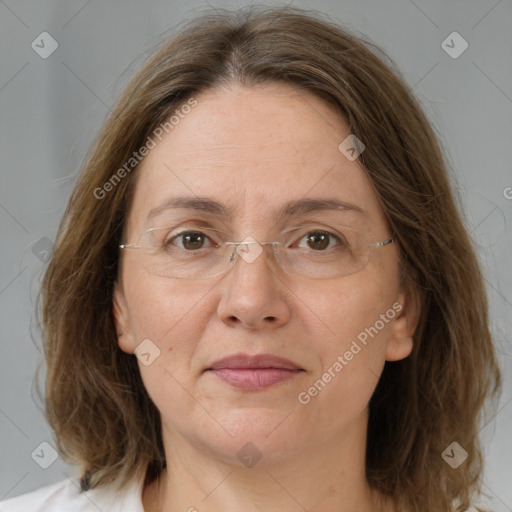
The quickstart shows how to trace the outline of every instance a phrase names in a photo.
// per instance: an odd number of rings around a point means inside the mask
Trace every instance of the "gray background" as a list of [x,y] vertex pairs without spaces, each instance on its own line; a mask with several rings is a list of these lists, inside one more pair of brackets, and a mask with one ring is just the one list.
[[[58,458],[47,470],[37,465],[50,462],[51,449],[38,446],[44,441],[54,445],[51,433],[43,418],[34,393],[34,373],[41,360],[38,332],[34,324],[34,303],[46,257],[77,174],[92,141],[124,85],[151,48],[180,21],[190,18],[209,5],[201,1],[153,1],[92,0],[70,1],[0,0],[0,114],[1,176],[0,199],[1,259],[0,288],[1,341],[0,376],[0,500],[61,480],[73,471]],[[495,511],[512,511],[512,443],[510,433],[512,422],[512,275],[510,271],[512,200],[512,4],[511,0],[435,1],[392,0],[296,1],[292,5],[320,10],[353,30],[367,35],[393,58],[424,105],[445,147],[466,214],[468,227],[476,241],[485,270],[490,299],[492,326],[505,376],[504,387],[499,406],[482,429],[486,447],[485,491],[490,495]],[[440,44],[455,30],[468,42],[469,48],[456,59],[447,54]],[[58,49],[45,60],[30,45],[45,30],[58,42]],[[213,7],[237,8],[249,2],[210,2]]]

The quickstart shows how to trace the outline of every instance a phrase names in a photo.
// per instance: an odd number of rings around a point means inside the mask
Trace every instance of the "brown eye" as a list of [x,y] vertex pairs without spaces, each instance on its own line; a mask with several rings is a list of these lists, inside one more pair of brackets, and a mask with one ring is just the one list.
[[[337,238],[330,233],[321,231],[314,231],[306,234],[302,239],[306,241],[307,247],[315,251],[322,251],[330,247],[332,241]],[[300,242],[298,247],[305,247]]]
[[308,246],[312,249],[319,250],[323,250],[328,247],[329,243],[329,235],[325,233],[313,233],[307,235],[307,240]]
[[201,232],[185,232],[178,235],[173,239],[173,243],[179,247],[186,250],[191,251],[203,248],[205,243],[209,240],[208,236]]

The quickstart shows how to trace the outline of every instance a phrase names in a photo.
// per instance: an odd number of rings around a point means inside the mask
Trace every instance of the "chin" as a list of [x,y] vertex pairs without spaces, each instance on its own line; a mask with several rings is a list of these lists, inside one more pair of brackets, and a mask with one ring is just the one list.
[[310,436],[297,422],[291,423],[294,414],[290,415],[291,409],[284,409],[281,404],[281,408],[239,408],[225,411],[215,415],[219,428],[207,428],[203,425],[196,429],[196,440],[209,450],[218,458],[224,459],[229,464],[238,463],[247,465],[245,462],[247,457],[255,459],[261,456],[262,462],[268,463],[275,459],[290,456],[297,447],[304,446]]

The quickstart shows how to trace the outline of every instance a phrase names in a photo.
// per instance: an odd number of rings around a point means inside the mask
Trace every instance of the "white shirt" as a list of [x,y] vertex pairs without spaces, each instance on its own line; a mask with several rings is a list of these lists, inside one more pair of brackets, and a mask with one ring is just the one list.
[[144,512],[142,501],[143,482],[136,482],[126,487],[123,491],[117,492],[107,486],[81,493],[79,482],[67,479],[56,484],[41,488],[32,492],[0,502],[0,512],[96,512],[100,511],[105,512]]

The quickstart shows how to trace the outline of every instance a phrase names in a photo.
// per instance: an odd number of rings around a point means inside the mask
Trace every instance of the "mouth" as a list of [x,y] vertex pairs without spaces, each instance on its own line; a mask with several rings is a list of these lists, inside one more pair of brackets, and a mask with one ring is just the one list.
[[264,354],[252,356],[244,354],[236,354],[213,363],[211,367],[206,370],[231,386],[248,391],[255,391],[264,389],[293,378],[306,371],[305,370],[289,360],[268,354]]

